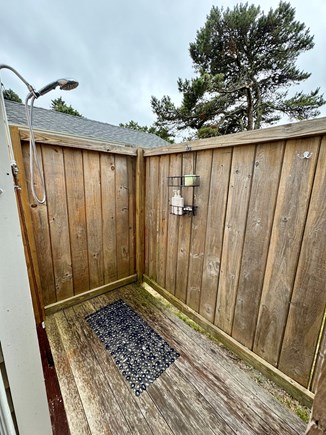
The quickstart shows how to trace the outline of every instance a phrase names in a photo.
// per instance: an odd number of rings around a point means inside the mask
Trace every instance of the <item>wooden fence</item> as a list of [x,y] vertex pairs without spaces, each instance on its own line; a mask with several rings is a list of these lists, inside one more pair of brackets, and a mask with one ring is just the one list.
[[[293,128],[275,128],[178,145],[167,148],[145,151],[146,165],[146,178],[145,273],[151,282],[166,290],[209,322],[260,357],[305,387],[313,389],[313,369],[326,301],[325,278],[326,242],[326,149],[325,120],[302,122]],[[167,177],[194,173],[200,176],[200,187],[195,187],[194,200],[198,208],[195,216],[177,216],[169,213],[169,201],[173,192],[168,187]],[[191,200],[190,188],[183,188],[185,201]]]
[[[33,265],[38,267],[39,284],[44,305],[49,308],[54,304],[81,295],[95,289],[105,290],[110,283],[120,282],[129,277],[135,279],[135,187],[136,151],[131,148],[116,148],[96,142],[82,140],[78,141],[68,137],[58,137],[50,134],[36,135],[38,155],[45,182],[47,195],[46,205],[38,205],[31,195],[30,180],[28,134],[23,130],[12,128],[11,135],[20,169],[20,186],[27,195],[23,200],[25,226],[31,220],[28,232],[29,244],[35,239],[35,248],[37,259]],[[40,180],[35,176],[35,187],[40,196]]]
[[[79,138],[36,132],[37,148],[47,192],[47,205],[37,205],[30,194],[28,132],[12,126],[11,133],[16,159],[20,170],[17,182],[21,188],[17,194],[36,320],[42,319],[44,305],[48,312],[127,283],[143,277],[155,287],[196,315],[199,322],[210,325],[245,355],[247,351],[269,367],[288,377],[287,385],[294,381],[313,392],[321,365],[321,356],[326,343],[322,322],[326,301],[325,280],[326,232],[326,122],[322,119],[284,126],[142,151]],[[167,177],[195,173],[200,176],[200,186],[194,189],[194,201],[198,208],[195,216],[177,216],[169,213],[169,203],[172,193],[168,186]],[[185,201],[192,201],[192,188],[183,188]],[[36,176],[35,187],[38,192],[40,182]]]

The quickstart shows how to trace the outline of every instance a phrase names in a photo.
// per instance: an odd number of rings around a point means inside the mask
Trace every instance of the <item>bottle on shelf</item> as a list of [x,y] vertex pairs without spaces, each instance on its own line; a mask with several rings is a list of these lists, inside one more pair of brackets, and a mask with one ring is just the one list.
[[180,195],[180,190],[174,190],[174,196],[173,196],[171,201],[172,209],[172,214],[178,215],[182,215],[183,213],[184,202],[184,198]]

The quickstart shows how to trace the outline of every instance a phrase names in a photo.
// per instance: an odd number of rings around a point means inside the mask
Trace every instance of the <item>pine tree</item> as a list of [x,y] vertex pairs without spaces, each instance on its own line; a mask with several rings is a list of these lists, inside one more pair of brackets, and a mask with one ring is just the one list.
[[292,119],[301,120],[318,116],[318,109],[325,101],[318,88],[306,94],[301,91],[289,95],[289,86],[298,84],[309,78],[311,74],[301,70],[295,65],[299,54],[314,48],[313,37],[304,24],[295,20],[295,9],[288,3],[281,1],[275,10],[270,9],[266,15],[257,5],[240,4],[231,9],[224,9],[213,6],[203,27],[198,31],[195,42],[190,44],[190,55],[193,61],[196,77],[190,80],[178,79],[178,89],[183,95],[181,105],[177,108],[169,96],[165,96],[160,100],[152,96],[151,104],[159,126],[173,130],[190,128],[196,132],[197,137],[206,137],[246,130],[258,129],[279,121],[284,114]]
[[3,91],[3,95],[4,99],[20,103],[22,103],[22,101],[20,97],[11,89],[8,89]]
[[51,101],[51,108],[52,110],[68,114],[75,116],[82,117],[82,115],[75,109],[70,105],[68,106],[62,98],[63,97],[59,97],[59,98],[52,100]]
[[159,127],[158,128],[155,124],[151,126],[142,126],[137,122],[132,120],[127,123],[120,123],[119,126],[122,127],[132,129],[138,131],[142,131],[147,133],[151,133],[156,135],[167,141],[167,142],[174,143],[173,136],[174,135],[169,134],[168,129]]

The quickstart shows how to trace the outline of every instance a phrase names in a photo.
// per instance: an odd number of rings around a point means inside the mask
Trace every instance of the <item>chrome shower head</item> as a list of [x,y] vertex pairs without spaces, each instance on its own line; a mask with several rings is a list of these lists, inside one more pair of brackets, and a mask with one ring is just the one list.
[[80,83],[76,81],[71,79],[59,79],[58,82],[60,89],[65,90],[71,90],[76,88],[79,84]]
[[35,93],[37,98],[43,95],[44,95],[54,89],[58,86],[63,90],[71,90],[77,87],[79,83],[77,81],[69,79],[59,79],[45,86]]

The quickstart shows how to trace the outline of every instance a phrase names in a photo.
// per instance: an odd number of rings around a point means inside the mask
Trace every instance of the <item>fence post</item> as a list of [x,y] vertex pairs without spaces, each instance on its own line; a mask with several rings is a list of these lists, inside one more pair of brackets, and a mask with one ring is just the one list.
[[136,269],[138,281],[143,282],[144,264],[144,237],[145,221],[144,217],[145,207],[145,175],[144,154],[144,150],[139,148],[137,151],[136,174]]
[[313,404],[311,415],[311,419],[306,432],[307,435],[317,435],[326,432],[326,406],[325,408],[326,400],[326,351],[324,350],[322,357],[322,363],[321,370],[317,384],[317,389],[315,397]]
[[19,172],[17,178],[17,183],[21,189],[16,189],[16,197],[22,234],[30,286],[36,324],[39,325],[44,319],[44,306],[38,265],[37,254],[34,236],[34,232],[31,213],[29,203],[28,192],[25,172],[24,167],[20,136],[18,128],[10,126],[10,134],[14,153],[17,164],[19,168]]

